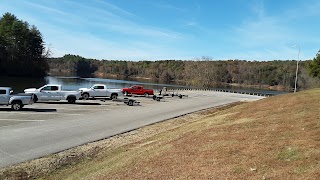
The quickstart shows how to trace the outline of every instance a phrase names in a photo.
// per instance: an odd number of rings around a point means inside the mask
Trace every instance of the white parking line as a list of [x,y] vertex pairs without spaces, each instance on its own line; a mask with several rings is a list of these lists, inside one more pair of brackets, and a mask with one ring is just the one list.
[[19,121],[26,122],[24,121],[33,122],[41,122],[46,120],[28,120],[14,119],[0,119],[0,121]]

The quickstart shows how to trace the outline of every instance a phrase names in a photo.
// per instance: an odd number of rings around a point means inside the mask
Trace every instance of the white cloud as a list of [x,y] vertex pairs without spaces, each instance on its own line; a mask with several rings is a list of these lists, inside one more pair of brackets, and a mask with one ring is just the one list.
[[38,3],[34,3],[27,1],[23,2],[25,3],[25,6],[31,6],[33,8],[41,9],[42,11],[49,12],[61,15],[68,15],[68,13],[62,11],[55,8],[53,8],[49,6],[45,6]]
[[117,10],[115,11],[122,13],[120,14],[124,14],[132,17],[136,17],[136,15],[125,10],[121,8],[110,3],[108,3],[104,1],[100,0],[97,0],[95,1],[103,5],[111,8],[112,9]]

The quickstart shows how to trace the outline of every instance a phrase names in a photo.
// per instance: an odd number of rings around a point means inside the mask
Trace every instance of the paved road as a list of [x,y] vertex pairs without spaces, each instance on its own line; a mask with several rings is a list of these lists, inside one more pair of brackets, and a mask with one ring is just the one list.
[[188,113],[204,109],[239,101],[251,101],[260,99],[263,97],[249,95],[218,92],[198,91],[187,91],[183,94],[188,94],[188,97],[180,99],[178,98],[167,98],[161,102],[154,101],[149,98],[138,98],[141,102],[141,106],[127,106],[120,102],[104,101],[79,101],[77,105],[66,104],[65,102],[53,103],[37,103],[31,106],[26,106],[25,111],[13,112],[6,108],[0,107],[0,167],[3,167],[33,159],[90,142],[102,139],[154,123],[182,115]]

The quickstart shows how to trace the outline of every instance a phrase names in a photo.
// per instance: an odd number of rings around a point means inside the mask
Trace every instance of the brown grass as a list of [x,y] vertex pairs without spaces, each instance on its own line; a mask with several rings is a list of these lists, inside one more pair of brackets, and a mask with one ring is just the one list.
[[55,172],[48,171],[46,175],[42,174],[44,179],[180,179],[320,179],[320,89],[316,89],[293,94],[281,95],[254,102],[234,105],[227,108],[214,109],[194,114],[143,128],[123,138],[132,138],[119,143],[107,146],[108,143],[93,146],[99,147],[99,151],[92,158],[83,158],[75,164],[62,166]]

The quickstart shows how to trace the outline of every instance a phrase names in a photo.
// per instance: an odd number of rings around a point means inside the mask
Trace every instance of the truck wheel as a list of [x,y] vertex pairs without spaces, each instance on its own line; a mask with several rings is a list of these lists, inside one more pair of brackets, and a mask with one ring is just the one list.
[[12,110],[18,111],[22,109],[23,105],[21,102],[17,101],[14,102],[13,101],[11,106]]
[[68,100],[68,103],[73,104],[76,102],[76,98],[74,97],[70,97],[66,100]]
[[117,99],[118,94],[117,96],[117,94],[112,94],[111,97],[112,101],[113,99]]
[[147,97],[150,95],[148,93],[144,93],[144,96]]
[[89,99],[90,95],[88,93],[84,93],[83,95],[82,93],[82,98],[85,100]]
[[128,103],[129,106],[133,106],[133,100],[129,100]]
[[38,100],[37,96],[35,94],[33,99],[34,103],[36,103]]
[[124,93],[125,96],[128,96],[128,92],[126,90]]

